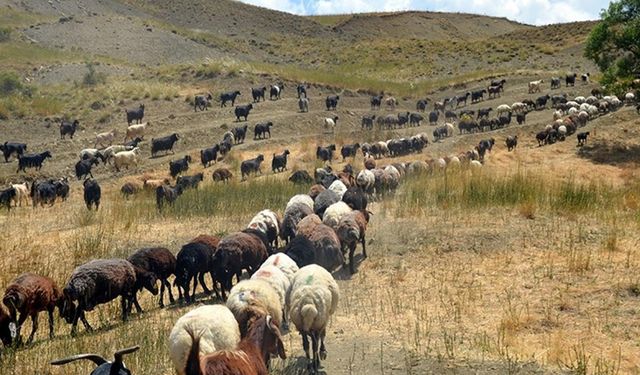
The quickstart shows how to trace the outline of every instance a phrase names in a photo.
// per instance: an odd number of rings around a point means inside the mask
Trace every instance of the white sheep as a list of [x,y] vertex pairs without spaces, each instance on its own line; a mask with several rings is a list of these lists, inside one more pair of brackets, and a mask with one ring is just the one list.
[[480,161],[476,160],[472,160],[470,163],[470,166],[472,170],[478,170],[482,168],[482,163]]
[[509,105],[505,104],[500,104],[496,109],[496,114],[498,117],[503,114],[506,113],[508,113],[512,111],[512,109]]
[[583,96],[578,96],[574,98],[574,101],[578,103],[578,104],[582,104],[586,102],[586,98]]
[[461,162],[459,158],[457,156],[453,155],[448,157],[444,160],[447,162],[447,167],[453,168],[457,168],[461,166]]
[[137,166],[138,161],[138,157],[140,150],[137,146],[133,150],[129,151],[123,151],[119,152],[114,155],[114,164],[117,171],[120,171],[121,168],[126,166],[127,170],[131,164]]
[[240,333],[238,324],[232,312],[225,305],[205,305],[190,311],[177,320],[169,336],[169,349],[172,362],[179,375],[186,375],[185,368],[187,360],[192,344],[192,339],[188,332],[192,332],[200,337],[200,357],[221,350],[234,350],[240,341]]
[[568,115],[572,115],[578,113],[579,111],[579,109],[574,107],[570,107],[572,108],[569,108],[568,113],[567,111]]
[[586,98],[586,102],[592,105],[596,104],[598,102],[598,98],[594,96],[590,96]]
[[564,140],[566,136],[567,132],[567,129],[565,125],[561,125],[560,127],[559,125],[557,132],[558,130],[558,135],[559,135],[561,140]]
[[27,182],[20,184],[13,184],[11,185],[14,189],[16,193],[11,199],[14,202],[15,206],[22,206],[23,200],[27,206],[28,205],[30,194],[29,187]]
[[297,194],[292,197],[288,202],[285,209],[296,204],[299,203],[306,205],[313,210],[314,204],[314,202],[312,198],[307,194]]
[[338,116],[334,116],[333,118],[324,118],[324,128],[327,129],[328,129],[333,133],[335,130],[336,125],[338,120]]
[[258,279],[263,280],[269,283],[278,295],[280,299],[280,303],[283,309],[283,319],[286,323],[286,308],[288,305],[288,300],[291,281],[287,275],[276,266],[263,264],[251,277],[252,281]]
[[340,296],[338,284],[330,273],[320,266],[313,264],[302,268],[297,272],[291,287],[289,315],[291,321],[303,337],[303,342],[307,358],[311,358],[309,351],[308,338],[312,339],[313,357],[313,368],[318,370],[320,358],[326,358],[327,353],[324,341],[328,324],[330,319],[337,309]]
[[137,124],[128,126],[124,140],[125,142],[129,139],[133,140],[138,137],[142,139],[144,138],[144,133],[145,135],[146,127],[151,124],[148,121],[147,123]]
[[282,316],[283,307],[280,301],[278,294],[268,281],[260,279],[241,280],[234,286],[229,293],[226,305],[232,312],[239,324],[241,334],[245,334],[251,319],[257,316],[262,316],[271,315],[278,326],[281,326],[283,315]]
[[274,266],[278,268],[289,278],[290,282],[292,282],[295,274],[299,268],[297,264],[287,255],[283,253],[277,253],[273,254],[266,259],[261,266],[261,268],[267,266]]
[[389,152],[387,145],[387,143],[382,141],[378,141],[377,144],[383,156],[388,156]]
[[563,112],[558,110],[557,110],[553,112],[553,121],[564,118],[563,117]]
[[340,201],[331,205],[326,209],[324,213],[322,223],[334,229],[337,227],[340,220],[342,216],[352,211],[352,210],[344,201]]
[[334,192],[338,195],[339,199],[343,199],[342,198],[347,189],[346,185],[340,180],[335,180],[329,187],[328,189]]
[[524,103],[520,102],[516,102],[512,104],[511,109],[513,112],[518,113],[524,112],[524,111],[527,107]]
[[87,148],[80,151],[79,156],[80,159],[95,158],[100,151],[96,148]]
[[630,104],[634,102],[635,100],[635,94],[631,92],[629,92],[625,94],[625,102],[628,104]]
[[278,216],[274,211],[267,209],[261,211],[253,217],[249,224],[247,228],[258,230],[266,236],[271,244],[277,248],[278,244],[278,236],[280,232],[280,220]]
[[356,179],[356,185],[360,187],[365,193],[372,194],[375,184],[375,178],[374,173],[367,169],[363,169],[357,174]]
[[130,151],[134,148],[132,146],[118,145],[113,145],[106,148],[102,151],[103,156],[104,156],[106,161],[108,162],[119,152],[126,151]]
[[455,128],[453,124],[451,123],[445,123],[444,126],[445,127],[447,132],[447,136],[450,137],[454,135]]
[[579,108],[580,104],[575,101],[568,101],[566,104],[566,106],[574,108]]
[[101,145],[101,147],[105,147],[105,144],[111,145],[112,144],[114,139],[117,134],[117,130],[113,129],[112,131],[100,133],[96,133],[96,137],[94,147]]
[[388,173],[390,175],[395,179],[399,181],[401,177],[401,175],[397,168],[395,166],[391,165],[384,167],[384,171]]

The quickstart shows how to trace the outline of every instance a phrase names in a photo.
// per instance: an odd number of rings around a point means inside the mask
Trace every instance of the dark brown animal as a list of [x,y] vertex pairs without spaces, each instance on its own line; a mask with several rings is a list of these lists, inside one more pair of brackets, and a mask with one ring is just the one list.
[[[170,303],[174,303],[174,298],[171,289],[171,285],[167,279],[175,273],[176,263],[176,258],[168,249],[161,247],[151,247],[149,248],[143,248],[138,250],[129,257],[128,261],[138,268],[152,274],[155,279],[160,281],[161,287],[160,291],[159,306],[164,307],[163,299],[165,288],[168,292]],[[144,285],[138,281],[138,286],[137,291],[141,290]],[[136,269],[136,278],[138,278],[138,274],[145,275]],[[135,298],[133,303],[137,305],[137,298]],[[150,280],[153,281],[152,277]]]

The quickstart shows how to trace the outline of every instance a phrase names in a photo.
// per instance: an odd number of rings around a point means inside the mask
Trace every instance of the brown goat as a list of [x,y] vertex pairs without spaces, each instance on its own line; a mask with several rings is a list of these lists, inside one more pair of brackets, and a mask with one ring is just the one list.
[[317,184],[310,187],[309,195],[312,199],[316,200],[314,199],[323,191],[327,189],[323,186],[319,184]]
[[221,182],[226,182],[233,177],[233,175],[228,169],[224,168],[219,168],[213,171],[213,181],[216,182],[223,181]]
[[[170,303],[174,303],[174,298],[172,294],[171,287],[168,278],[175,273],[176,262],[176,258],[168,249],[161,247],[152,247],[150,248],[143,248],[138,250],[128,258],[128,261],[133,264],[135,268],[139,268],[153,275],[151,278],[143,272],[136,269],[136,274],[137,290],[141,290],[145,286],[145,280],[155,283],[154,279],[160,281],[161,286],[160,291],[159,306],[164,307],[163,299],[165,288],[167,288],[169,296]],[[139,308],[137,297],[134,297],[134,305]],[[152,289],[146,288],[154,294],[157,294],[157,288],[154,293]]]
[[269,315],[258,319],[251,326],[246,337],[242,339],[234,351],[225,350],[215,352],[200,358],[200,337],[193,333],[188,331],[192,339],[192,344],[187,361],[186,370],[186,375],[268,375],[267,363],[271,356],[279,356],[283,359],[287,359],[279,328]]
[[[11,321],[16,324],[16,337],[19,343],[21,341],[20,330],[29,315],[32,320],[32,330],[27,343],[31,343],[38,328],[38,314],[42,311],[47,311],[49,318],[49,337],[53,339],[54,333],[54,329],[53,312],[57,306],[61,311],[63,304],[62,292],[50,278],[30,273],[24,273],[15,278],[6,289],[3,299],[3,303],[8,309]],[[18,312],[21,315],[17,317]]]
[[235,274],[239,282],[243,269],[246,269],[251,276],[269,256],[267,250],[268,245],[268,241],[265,236],[261,236],[257,231],[245,230],[247,232],[237,232],[226,236],[219,242],[217,250],[213,258],[213,277],[222,284],[222,299],[226,300],[225,290],[230,290],[232,286],[232,279]]

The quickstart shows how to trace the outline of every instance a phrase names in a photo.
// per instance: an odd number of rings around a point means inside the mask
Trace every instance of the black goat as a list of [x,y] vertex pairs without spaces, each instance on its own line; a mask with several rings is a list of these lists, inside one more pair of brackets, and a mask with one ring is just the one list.
[[416,110],[418,111],[425,112],[428,104],[428,100],[426,99],[420,99],[422,100],[418,100],[416,104]]
[[272,172],[274,173],[283,171],[287,169],[287,162],[288,156],[290,153],[288,149],[285,149],[283,153],[279,155],[273,154],[272,165]]
[[237,106],[234,112],[237,119],[237,121],[241,121],[239,117],[244,117],[244,121],[248,121],[248,116],[250,112],[253,108],[252,104],[248,104],[246,105]]
[[194,99],[194,112],[195,112],[199,109],[202,111],[207,110],[213,97],[210,93],[205,96],[206,95],[196,95]]
[[201,161],[203,165],[205,168],[209,166],[212,161],[215,163],[217,160],[217,155],[220,149],[219,145],[212,146],[214,147],[204,149],[200,151]]
[[261,154],[256,157],[256,158],[243,161],[240,166],[241,172],[241,180],[245,180],[247,176],[251,173],[257,174],[258,173],[262,174],[261,169],[261,164],[264,160],[264,156]]
[[53,182],[53,185],[55,189],[55,197],[60,197],[62,201],[66,201],[69,195],[70,189],[67,176],[62,178],[57,180]]
[[336,145],[332,144],[326,147],[318,146],[316,152],[316,158],[326,162],[327,161],[331,162],[333,158],[333,154],[336,149]]
[[75,120],[72,122],[65,121],[63,120],[60,125],[59,127],[61,139],[65,139],[65,135],[69,135],[72,140],[79,124],[79,120]]
[[158,210],[162,210],[165,202],[171,205],[176,201],[178,197],[182,194],[183,190],[182,186],[178,185],[172,187],[167,185],[163,185],[156,188],[156,202]]
[[202,182],[204,177],[203,173],[198,173],[198,174],[190,176],[179,176],[176,181],[176,185],[182,187],[182,190],[186,190],[190,188],[198,189],[197,188],[201,180]]
[[228,92],[220,94],[221,107],[226,107],[226,105],[227,101],[231,101],[231,106],[235,105],[235,101],[237,97],[237,96],[241,96],[241,93],[238,91],[231,91],[233,92]]
[[270,139],[271,137],[270,129],[273,125],[274,124],[270,121],[268,122],[262,122],[255,125],[254,132],[254,140],[258,139],[262,139],[266,138],[267,133],[268,134]]
[[124,146],[133,148],[138,147],[138,145],[141,141],[142,143],[142,138],[138,137],[136,137],[136,138],[123,144]]
[[40,170],[45,159],[53,157],[49,151],[45,151],[39,154],[35,154],[19,155],[18,157],[19,165],[16,173],[22,171],[26,172],[26,168],[36,168],[36,170]]
[[236,144],[243,143],[245,139],[247,129],[247,125],[240,127],[236,127],[233,129],[231,131],[234,136],[234,140]]
[[92,206],[95,205],[95,209],[98,210],[100,204],[101,194],[101,188],[97,181],[91,179],[87,179],[83,182],[84,192],[84,200],[86,205],[89,210],[91,210]]
[[12,154],[16,154],[16,156],[22,156],[27,149],[27,144],[23,143],[9,142],[5,142],[4,144],[0,144],[0,151],[2,151],[5,161],[7,163]]
[[166,151],[166,152],[170,151],[174,153],[172,149],[175,143],[180,138],[176,132],[171,135],[151,140],[152,145],[151,150],[151,154],[153,157],[157,153],[161,151]]
[[508,151],[511,151],[516,148],[518,139],[518,136],[516,135],[512,136],[508,136],[505,141],[505,143],[508,149]]
[[298,84],[297,87],[297,94],[298,98],[301,98],[303,93],[305,98],[307,97],[307,94],[305,86],[303,85]]
[[568,85],[575,86],[575,80],[577,76],[576,72],[565,76],[565,87],[566,87],[570,86]]
[[56,187],[53,180],[47,180],[45,181],[37,181],[32,184],[31,188],[30,195],[32,199],[32,204],[33,208],[36,208],[38,203],[43,207],[46,202],[51,206],[55,203],[56,197]]
[[327,110],[335,110],[337,106],[340,96],[338,95],[330,95],[329,97],[328,95],[325,101]]
[[62,365],[79,360],[83,360],[86,359],[92,361],[97,366],[91,373],[91,375],[131,375],[130,369],[127,369],[123,361],[123,356],[134,352],[138,350],[139,346],[129,347],[115,352],[114,356],[115,360],[111,362],[108,361],[96,354],[82,354],[63,359],[57,360],[51,362],[52,365]]
[[80,180],[88,175],[92,178],[94,177],[91,172],[92,166],[95,165],[97,166],[100,163],[96,157],[92,157],[94,158],[85,159],[78,161],[75,166],[75,173],[78,180]]
[[293,182],[295,184],[311,184],[313,181],[313,179],[306,170],[299,170],[297,171],[296,171],[289,177],[289,181]]
[[360,147],[360,143],[357,143],[353,144],[343,145],[341,149],[341,155],[344,161],[347,157],[351,157],[355,158],[356,154]]
[[252,94],[253,102],[259,102],[261,98],[263,102],[265,99],[266,87],[261,87],[259,88],[252,88],[251,90]]
[[284,87],[284,84],[276,84],[278,85],[274,85],[270,86],[270,100],[277,100],[281,98],[281,94]]
[[130,110],[125,109],[126,116],[128,125],[131,125],[134,120],[139,124],[142,120],[144,116],[144,111],[145,107],[144,104],[140,104],[139,108]]
[[584,146],[584,144],[586,144],[588,136],[590,135],[590,132],[580,132],[582,133],[578,133],[577,136],[578,146]]
[[383,97],[383,95],[380,95],[376,96],[372,96],[370,100],[371,108],[372,110],[376,109],[380,109],[381,104]]
[[174,178],[179,174],[188,170],[189,168],[189,163],[192,161],[190,156],[186,155],[184,158],[173,161],[170,161],[169,166],[170,171],[170,175]]
[[6,207],[9,212],[11,208],[11,201],[15,198],[17,193],[14,187],[13,188],[12,186],[7,189],[3,190],[0,190],[0,206],[4,206]]

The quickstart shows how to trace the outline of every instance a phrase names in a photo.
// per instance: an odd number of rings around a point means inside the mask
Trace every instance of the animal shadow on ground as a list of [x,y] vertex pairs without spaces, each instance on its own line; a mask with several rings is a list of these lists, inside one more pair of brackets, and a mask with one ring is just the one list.
[[[347,263],[340,268],[336,271],[332,273],[333,277],[337,280],[350,280],[353,276],[349,269],[348,260],[347,258]],[[357,274],[358,269],[364,258],[362,254],[354,254],[355,270]],[[348,258],[348,253],[347,256]]]
[[617,165],[626,164],[640,164],[640,145],[631,145],[616,141],[608,141],[598,140],[591,143],[588,143],[579,149],[577,153],[579,157],[590,160],[594,163],[599,164]]

